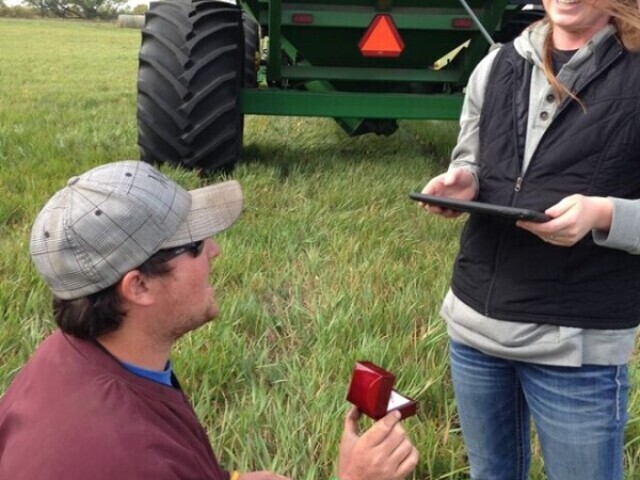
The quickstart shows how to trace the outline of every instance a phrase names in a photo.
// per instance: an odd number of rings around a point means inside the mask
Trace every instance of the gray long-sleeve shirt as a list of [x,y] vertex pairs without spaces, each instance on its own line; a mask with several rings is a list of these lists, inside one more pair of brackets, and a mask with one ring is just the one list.
[[[447,322],[449,335],[455,340],[497,357],[542,364],[563,366],[600,365],[619,365],[627,362],[633,350],[637,328],[618,330],[606,330],[584,329],[551,325],[502,321],[490,318],[470,308],[449,291],[446,296],[441,309],[441,315]],[[553,119],[557,106],[552,89],[542,69],[542,56],[544,40],[548,32],[548,24],[539,24],[520,35],[515,42],[516,51],[533,65],[530,94],[528,120],[523,166],[525,170],[544,133]],[[465,168],[475,174],[479,165],[479,122],[487,83],[498,49],[491,52],[480,62],[469,79],[460,120],[460,131],[457,144],[452,153],[450,168]],[[631,254],[640,254],[640,200],[613,199],[613,216],[610,232],[592,231],[594,240],[600,247],[621,249]],[[570,89],[580,77],[589,74],[594,67],[594,54],[605,39],[615,33],[613,26],[607,26],[599,32],[566,63],[558,74],[559,80]],[[544,111],[549,115],[540,115]]]

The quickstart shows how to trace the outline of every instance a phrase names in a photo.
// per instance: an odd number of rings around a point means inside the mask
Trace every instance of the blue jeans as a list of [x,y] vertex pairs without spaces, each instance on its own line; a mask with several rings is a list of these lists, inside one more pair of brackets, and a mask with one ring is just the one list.
[[530,461],[530,421],[533,420],[540,443],[547,477],[550,480],[623,480],[624,425],[627,419],[628,375],[626,366],[607,366],[557,367],[506,360],[489,356],[452,340],[450,354],[452,375],[457,406],[471,470],[471,478],[475,480],[527,480]]

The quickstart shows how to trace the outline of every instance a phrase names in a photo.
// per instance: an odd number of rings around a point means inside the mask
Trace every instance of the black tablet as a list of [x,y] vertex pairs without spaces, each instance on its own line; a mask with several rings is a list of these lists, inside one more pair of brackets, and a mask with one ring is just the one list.
[[408,196],[412,199],[430,205],[468,213],[478,213],[498,216],[515,220],[523,220],[541,223],[551,220],[551,217],[541,212],[537,211],[512,207],[496,205],[473,201],[466,201],[432,195],[428,195],[416,192],[411,192]]

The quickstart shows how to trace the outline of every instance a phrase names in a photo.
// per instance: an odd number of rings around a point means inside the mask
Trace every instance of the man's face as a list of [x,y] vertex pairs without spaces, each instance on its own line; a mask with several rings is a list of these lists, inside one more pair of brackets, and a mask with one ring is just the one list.
[[[606,0],[593,1],[589,0],[543,0],[544,7],[554,26],[554,46],[561,49],[571,49],[578,48],[588,41],[595,33],[607,24],[610,18],[609,14],[600,8]],[[570,44],[564,44],[567,40]]]
[[211,262],[220,252],[219,246],[211,239],[206,239],[201,253],[195,257],[191,253],[187,252],[177,256],[169,262],[171,271],[159,279],[161,283],[160,294],[160,302],[164,309],[160,326],[163,334],[169,335],[172,339],[176,339],[188,332],[203,325],[218,315],[219,311],[214,289],[209,282],[209,277]]

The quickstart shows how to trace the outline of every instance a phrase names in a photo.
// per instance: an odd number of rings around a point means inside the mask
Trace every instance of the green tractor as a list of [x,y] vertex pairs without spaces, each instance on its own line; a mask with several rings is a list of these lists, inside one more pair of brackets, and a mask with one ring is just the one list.
[[146,15],[139,57],[137,117],[141,157],[146,162],[175,164],[204,171],[233,168],[242,156],[244,114],[333,117],[349,136],[371,133],[389,135],[397,129],[397,119],[458,119],[462,103],[463,89],[471,72],[493,42],[509,41],[530,23],[543,17],[540,2],[495,0],[240,0],[238,4],[212,0],[172,0],[151,3]]

